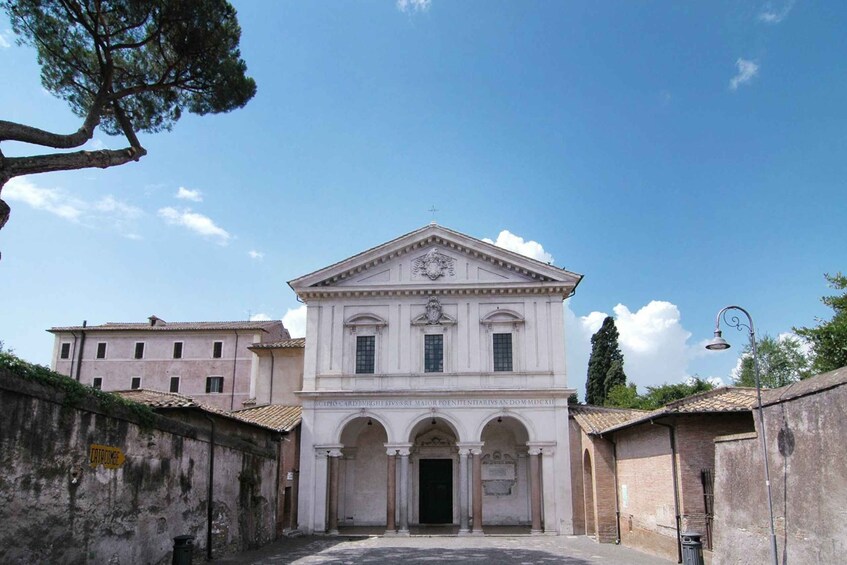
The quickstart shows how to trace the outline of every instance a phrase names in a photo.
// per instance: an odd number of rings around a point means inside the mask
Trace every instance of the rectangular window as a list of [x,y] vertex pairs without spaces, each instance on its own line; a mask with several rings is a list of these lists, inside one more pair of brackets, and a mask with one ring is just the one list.
[[425,335],[424,352],[424,364],[425,372],[443,372],[443,335]]
[[174,342],[173,347],[173,358],[176,359],[180,359],[182,358],[183,346],[183,342]]
[[172,393],[176,393],[179,392],[180,377],[171,377],[170,380],[170,387],[169,391]]
[[70,355],[70,343],[62,343],[61,345],[60,354],[60,358],[63,359],[68,359]]
[[493,371],[507,371],[509,372],[513,370],[512,349],[512,333],[495,333],[493,336]]
[[144,342],[136,342],[135,345],[134,358],[137,359],[142,359],[144,355],[144,346],[145,346]]
[[222,376],[213,376],[211,377],[207,377],[206,384],[206,393],[223,393],[223,380],[224,380]]
[[106,357],[106,343],[104,342],[98,342],[97,346],[96,357],[98,359],[105,359]]
[[356,374],[373,374],[375,371],[375,336],[357,336],[356,347]]
[[223,342],[219,341],[217,341],[213,343],[213,358],[221,358],[222,356],[222,352]]
[[102,388],[102,377],[94,377],[92,383],[92,387],[96,390],[101,390]]
[[141,377],[132,377],[131,382],[131,389],[133,390],[140,389],[141,387]]

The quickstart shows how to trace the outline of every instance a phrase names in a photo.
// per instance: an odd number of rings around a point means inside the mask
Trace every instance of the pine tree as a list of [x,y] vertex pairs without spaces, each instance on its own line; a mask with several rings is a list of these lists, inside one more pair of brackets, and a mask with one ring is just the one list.
[[626,383],[626,377],[623,371],[623,357],[618,344],[618,333],[612,317],[607,316],[601,327],[591,338],[592,350],[588,365],[586,389],[586,404],[602,406],[608,393],[614,386]]

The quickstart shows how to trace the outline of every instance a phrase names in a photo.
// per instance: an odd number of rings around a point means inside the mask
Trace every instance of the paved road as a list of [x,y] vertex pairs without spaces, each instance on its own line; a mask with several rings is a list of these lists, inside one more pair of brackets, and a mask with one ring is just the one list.
[[473,537],[431,537],[417,536],[402,538],[341,536],[337,537],[308,536],[282,539],[259,550],[214,560],[218,563],[269,565],[274,564],[389,564],[430,563],[434,562],[493,565],[497,564],[634,565],[651,565],[674,563],[620,546],[608,544],[598,544],[582,536],[503,537],[499,536]]

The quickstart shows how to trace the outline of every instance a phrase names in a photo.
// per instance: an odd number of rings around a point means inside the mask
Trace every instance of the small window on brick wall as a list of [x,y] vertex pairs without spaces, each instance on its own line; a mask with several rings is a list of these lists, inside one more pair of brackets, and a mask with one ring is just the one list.
[[61,344],[60,353],[60,358],[63,359],[68,359],[70,355],[70,343],[63,343]]
[[133,390],[140,389],[141,387],[141,378],[139,377],[132,377],[131,382],[131,389]]
[[135,344],[134,357],[136,359],[142,359],[144,356],[144,350],[145,346],[144,342],[136,342]]
[[221,358],[222,356],[222,352],[223,342],[219,341],[217,341],[213,343],[213,358]]
[[173,347],[173,358],[176,359],[181,359],[183,355],[183,342],[174,342]]
[[102,377],[94,377],[92,383],[92,387],[96,390],[101,390],[102,388]]
[[170,380],[170,387],[169,391],[173,393],[175,393],[179,392],[180,377],[171,377]]
[[105,359],[106,357],[106,348],[107,344],[104,342],[98,342],[97,346],[96,357],[98,359]]

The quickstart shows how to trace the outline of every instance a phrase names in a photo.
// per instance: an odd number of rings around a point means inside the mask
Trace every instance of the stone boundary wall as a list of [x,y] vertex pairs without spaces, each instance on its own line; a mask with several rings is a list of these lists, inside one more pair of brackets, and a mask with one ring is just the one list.
[[[843,446],[847,423],[847,385],[837,387],[766,406],[763,413],[766,431],[779,562],[787,564],[842,563],[847,555],[847,522],[844,517],[847,506],[847,476]],[[763,564],[770,560],[768,513],[760,439],[757,434],[741,434],[716,438],[715,511],[715,530],[716,546],[713,562],[717,565]]]
[[[15,376],[0,367],[0,563],[105,563],[111,564],[171,563],[173,536],[186,534],[195,536],[195,563],[206,555],[211,414],[191,409],[179,412],[180,421],[157,415],[146,419],[122,405],[105,407],[93,398],[70,399],[63,391]],[[215,424],[212,543],[214,556],[260,546],[274,539],[278,440],[275,433],[212,414]],[[117,447],[126,459],[117,469],[91,465],[91,445]]]

